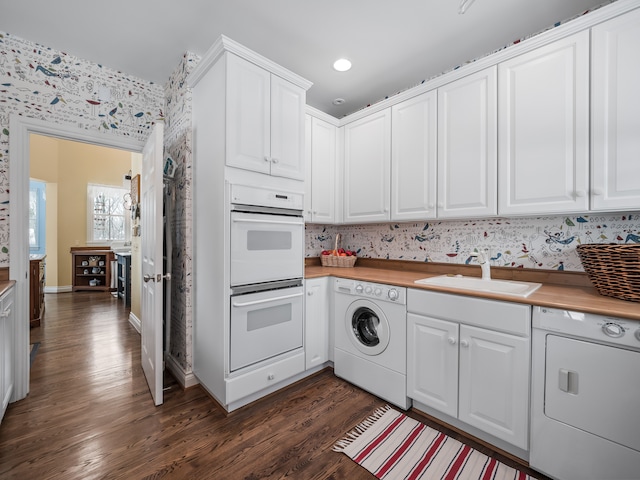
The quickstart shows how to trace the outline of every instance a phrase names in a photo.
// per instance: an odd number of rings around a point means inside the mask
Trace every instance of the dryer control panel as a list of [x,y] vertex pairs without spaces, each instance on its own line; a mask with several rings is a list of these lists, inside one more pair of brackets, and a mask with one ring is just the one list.
[[396,286],[346,279],[337,278],[334,282],[334,290],[339,293],[378,300],[401,304],[406,304],[406,288]]

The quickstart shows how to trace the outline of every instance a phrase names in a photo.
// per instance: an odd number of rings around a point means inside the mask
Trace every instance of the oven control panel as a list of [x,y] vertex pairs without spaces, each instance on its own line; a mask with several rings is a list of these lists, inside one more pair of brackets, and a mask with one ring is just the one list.
[[334,280],[334,290],[339,293],[384,301],[401,304],[406,304],[406,288],[389,285],[338,278]]

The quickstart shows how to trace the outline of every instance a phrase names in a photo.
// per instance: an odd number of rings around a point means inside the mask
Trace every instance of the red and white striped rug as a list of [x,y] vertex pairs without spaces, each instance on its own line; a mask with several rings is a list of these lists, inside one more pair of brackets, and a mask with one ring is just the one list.
[[334,445],[333,451],[344,453],[379,479],[387,479],[472,480],[530,480],[529,476],[477,451],[470,447],[387,406],[377,410]]

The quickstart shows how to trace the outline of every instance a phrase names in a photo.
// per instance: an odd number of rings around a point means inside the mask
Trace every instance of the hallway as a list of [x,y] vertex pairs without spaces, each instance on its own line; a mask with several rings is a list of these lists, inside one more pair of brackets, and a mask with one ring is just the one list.
[[184,390],[168,376],[164,405],[155,408],[140,366],[140,336],[128,322],[128,312],[121,301],[106,293],[78,292],[46,296],[46,313],[42,327],[32,329],[32,341],[42,342],[31,369],[31,388],[28,398],[10,405],[0,428],[0,479],[141,479],[145,478],[202,479],[280,478],[286,474],[295,479],[332,478],[368,479],[373,477],[342,455],[331,451],[331,447],[338,437],[376,407],[383,405],[382,401],[338,379],[328,370],[227,416],[200,387]]

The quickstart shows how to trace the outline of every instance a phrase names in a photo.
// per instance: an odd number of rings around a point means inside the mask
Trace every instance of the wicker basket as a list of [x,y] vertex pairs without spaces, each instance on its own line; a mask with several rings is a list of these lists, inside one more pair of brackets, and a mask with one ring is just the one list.
[[[357,258],[356,256],[348,256],[326,255],[321,255],[321,262],[322,266],[335,267],[354,267],[356,262]],[[335,246],[334,250],[338,249],[340,234],[337,234],[335,240]]]
[[640,244],[585,244],[577,246],[577,251],[583,266],[590,280],[601,295],[608,296],[630,301],[640,302]]

